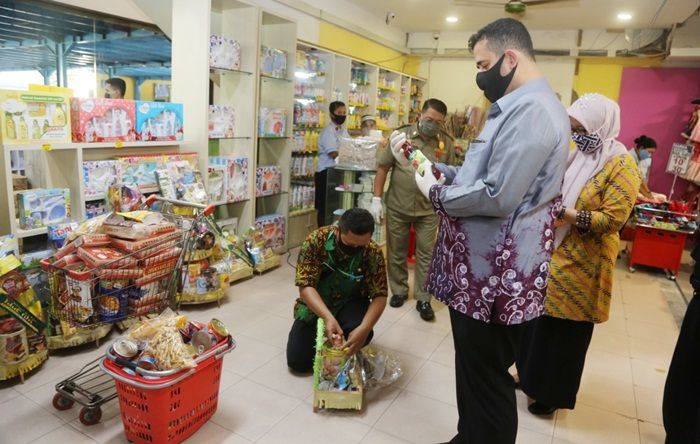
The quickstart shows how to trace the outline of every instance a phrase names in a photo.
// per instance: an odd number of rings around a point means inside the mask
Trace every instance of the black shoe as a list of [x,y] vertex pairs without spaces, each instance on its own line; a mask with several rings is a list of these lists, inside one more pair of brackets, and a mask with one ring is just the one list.
[[541,416],[548,416],[553,414],[558,408],[546,405],[536,401],[528,406],[528,411],[534,415]]
[[434,312],[431,305],[429,301],[417,301],[416,309],[420,314],[421,318],[426,321],[430,321],[434,320],[435,316]]
[[397,294],[391,296],[390,303],[389,303],[391,307],[397,308],[402,306],[409,296],[405,295],[395,295]]

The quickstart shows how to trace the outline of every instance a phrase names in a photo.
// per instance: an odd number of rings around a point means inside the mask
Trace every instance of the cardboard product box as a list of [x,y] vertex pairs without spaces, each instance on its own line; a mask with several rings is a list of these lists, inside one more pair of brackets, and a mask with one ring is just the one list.
[[164,102],[136,101],[136,140],[149,141],[179,141],[183,140],[183,105],[178,103]]
[[284,137],[286,134],[287,114],[286,110],[279,108],[268,108],[262,107],[259,113],[258,131],[261,136],[274,137]]
[[287,52],[282,50],[268,47],[263,45],[261,48],[261,60],[260,64],[261,74],[263,75],[280,78],[287,78]]
[[135,102],[131,100],[99,98],[75,98],[71,99],[71,121],[72,137],[74,142],[100,142],[123,141],[136,141]]
[[235,109],[233,106],[223,105],[209,105],[209,113],[208,126],[209,138],[230,138],[235,136]]
[[255,223],[256,228],[261,230],[265,248],[275,248],[284,246],[285,240],[285,217],[279,214],[269,214],[256,218]]
[[28,183],[28,179],[27,177],[16,174],[12,174],[13,187],[13,191],[20,191],[29,189]]
[[278,194],[281,192],[282,175],[280,166],[275,165],[264,165],[256,168],[256,197]]
[[215,35],[211,35],[210,40],[209,64],[211,68],[216,68],[234,70],[239,70],[241,67],[241,46],[236,40],[221,36]]
[[25,229],[33,229],[55,224],[63,223],[69,220],[71,215],[70,198],[70,189],[55,188],[53,189],[39,189],[24,191],[18,193],[18,203],[20,224],[20,228]]
[[106,160],[102,161],[84,161],[82,165],[84,190],[83,190],[86,201],[98,197],[105,197],[109,187],[117,182],[119,177],[119,162],[114,160]]
[[159,189],[158,181],[155,173],[157,170],[165,168],[165,160],[163,155],[157,154],[153,155],[144,155],[122,156],[118,156],[118,170],[120,174],[119,181],[125,184],[138,187],[139,191],[143,193],[152,192],[157,192]]
[[248,189],[248,157],[243,157],[211,156],[209,159],[209,164],[213,170],[219,170],[223,167],[224,173],[223,186],[225,190],[225,200],[228,202],[235,202],[244,200],[249,198]]
[[68,96],[63,94],[26,91],[0,90],[0,138],[4,144],[25,144],[41,142],[71,142],[70,123],[71,115]]

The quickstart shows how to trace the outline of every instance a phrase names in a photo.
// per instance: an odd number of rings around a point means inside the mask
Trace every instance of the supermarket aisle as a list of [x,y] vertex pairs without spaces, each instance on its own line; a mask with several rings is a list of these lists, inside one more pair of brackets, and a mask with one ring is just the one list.
[[[369,397],[363,413],[311,413],[311,377],[301,378],[292,376],[286,371],[284,351],[295,291],[292,283],[293,269],[284,263],[282,268],[232,287],[230,299],[220,309],[209,307],[183,310],[193,318],[206,320],[215,315],[227,324],[240,346],[225,359],[218,413],[188,443],[371,443],[376,444],[440,442],[451,438],[456,426],[452,343],[447,310],[436,303],[436,323],[421,321],[411,302],[399,309],[388,307],[376,331],[376,345],[396,351],[403,361],[404,375],[395,386]],[[527,413],[525,397],[519,391],[520,427],[519,444],[662,444],[664,436],[660,413],[663,385],[678,331],[665,297],[677,298],[675,285],[660,275],[640,271],[630,275],[619,262],[611,320],[595,330],[576,411],[560,411],[551,419],[538,419]],[[53,357],[23,385],[1,386],[0,391],[0,443],[125,443],[116,401],[105,406],[101,424],[85,428],[77,419],[77,408],[58,413],[51,405],[55,384],[103,352],[104,347]]]

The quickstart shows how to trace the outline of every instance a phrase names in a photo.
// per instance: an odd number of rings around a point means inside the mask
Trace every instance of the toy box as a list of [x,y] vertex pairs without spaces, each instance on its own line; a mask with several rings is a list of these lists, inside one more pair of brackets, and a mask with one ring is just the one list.
[[70,204],[70,189],[55,188],[53,189],[38,189],[25,191],[18,193],[18,203],[20,218],[20,228],[25,229],[32,229],[65,222],[69,220],[71,211]]
[[119,163],[120,179],[124,184],[138,187],[139,191],[143,193],[151,192],[155,192],[159,190],[158,182],[155,174],[156,170],[165,168],[165,158],[161,155],[135,155],[133,156],[121,156],[117,158]]
[[287,52],[285,51],[273,48],[262,46],[261,49],[261,74],[264,75],[279,78],[287,78]]
[[269,137],[284,137],[286,134],[287,115],[286,110],[278,108],[261,108],[259,114],[258,131],[260,136]]
[[249,198],[248,191],[248,157],[242,157],[210,156],[209,160],[209,164],[213,169],[224,168],[224,181],[223,186],[225,190],[225,200],[228,202],[235,202],[244,200]]
[[284,246],[285,242],[285,217],[279,214],[270,214],[256,218],[255,225],[262,233],[265,248],[275,248]]
[[99,142],[122,141],[135,141],[135,102],[130,100],[99,98],[75,98],[71,99],[71,111],[70,115],[71,121],[72,137],[74,142]]
[[183,138],[183,105],[178,103],[141,101],[136,101],[136,140],[151,141],[174,140],[181,141]]
[[60,94],[53,94],[25,91],[0,90],[0,139],[6,144],[21,144],[41,142],[71,142],[69,123],[70,121],[69,96]]
[[213,68],[217,68],[233,70],[239,70],[241,67],[241,46],[237,41],[226,37],[215,35],[211,35],[210,40],[209,67]]
[[182,160],[167,162],[165,169],[156,170],[156,175],[162,196],[167,198],[197,203],[207,203],[208,197],[201,174],[198,170],[194,169],[189,162]]
[[209,113],[208,126],[209,138],[230,138],[235,136],[235,110],[233,106],[223,105],[209,105]]
[[282,173],[280,167],[276,165],[264,165],[256,168],[256,197],[278,194],[281,192]]
[[107,160],[103,161],[84,161],[82,165],[84,190],[83,191],[86,200],[101,198],[105,197],[109,187],[117,182],[119,175],[118,170],[119,162],[112,160]]

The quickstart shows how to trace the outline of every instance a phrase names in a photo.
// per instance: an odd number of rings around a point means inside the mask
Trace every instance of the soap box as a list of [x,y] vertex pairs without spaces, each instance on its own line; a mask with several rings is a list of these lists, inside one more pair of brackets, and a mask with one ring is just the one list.
[[282,173],[280,167],[276,165],[264,165],[256,168],[256,197],[278,194],[281,192]]
[[276,137],[284,137],[286,134],[287,115],[286,110],[279,108],[261,108],[259,114],[259,120],[258,131],[261,136]]
[[40,142],[71,142],[70,125],[70,107],[68,95],[43,93],[27,91],[0,90],[0,138],[4,144],[24,144]]
[[178,103],[164,102],[136,101],[136,139],[144,141],[181,141],[183,138],[183,105]]
[[230,138],[235,136],[235,110],[233,106],[223,105],[209,105],[209,109],[208,128],[209,138]]
[[20,228],[25,229],[32,229],[65,222],[70,219],[70,189],[55,188],[53,189],[38,189],[25,191],[18,193],[18,202],[20,221]]
[[241,66],[241,46],[237,41],[226,37],[215,35],[211,35],[210,40],[209,64],[211,68],[217,68],[233,70],[238,70]]
[[99,142],[122,141],[135,141],[135,102],[131,100],[99,98],[71,98],[71,111],[70,116],[71,120],[72,136],[74,142]]
[[108,188],[112,185],[116,183],[119,176],[118,170],[119,162],[112,160],[106,160],[104,161],[84,161],[82,167],[83,173],[84,195],[86,200],[98,198],[105,198]]

